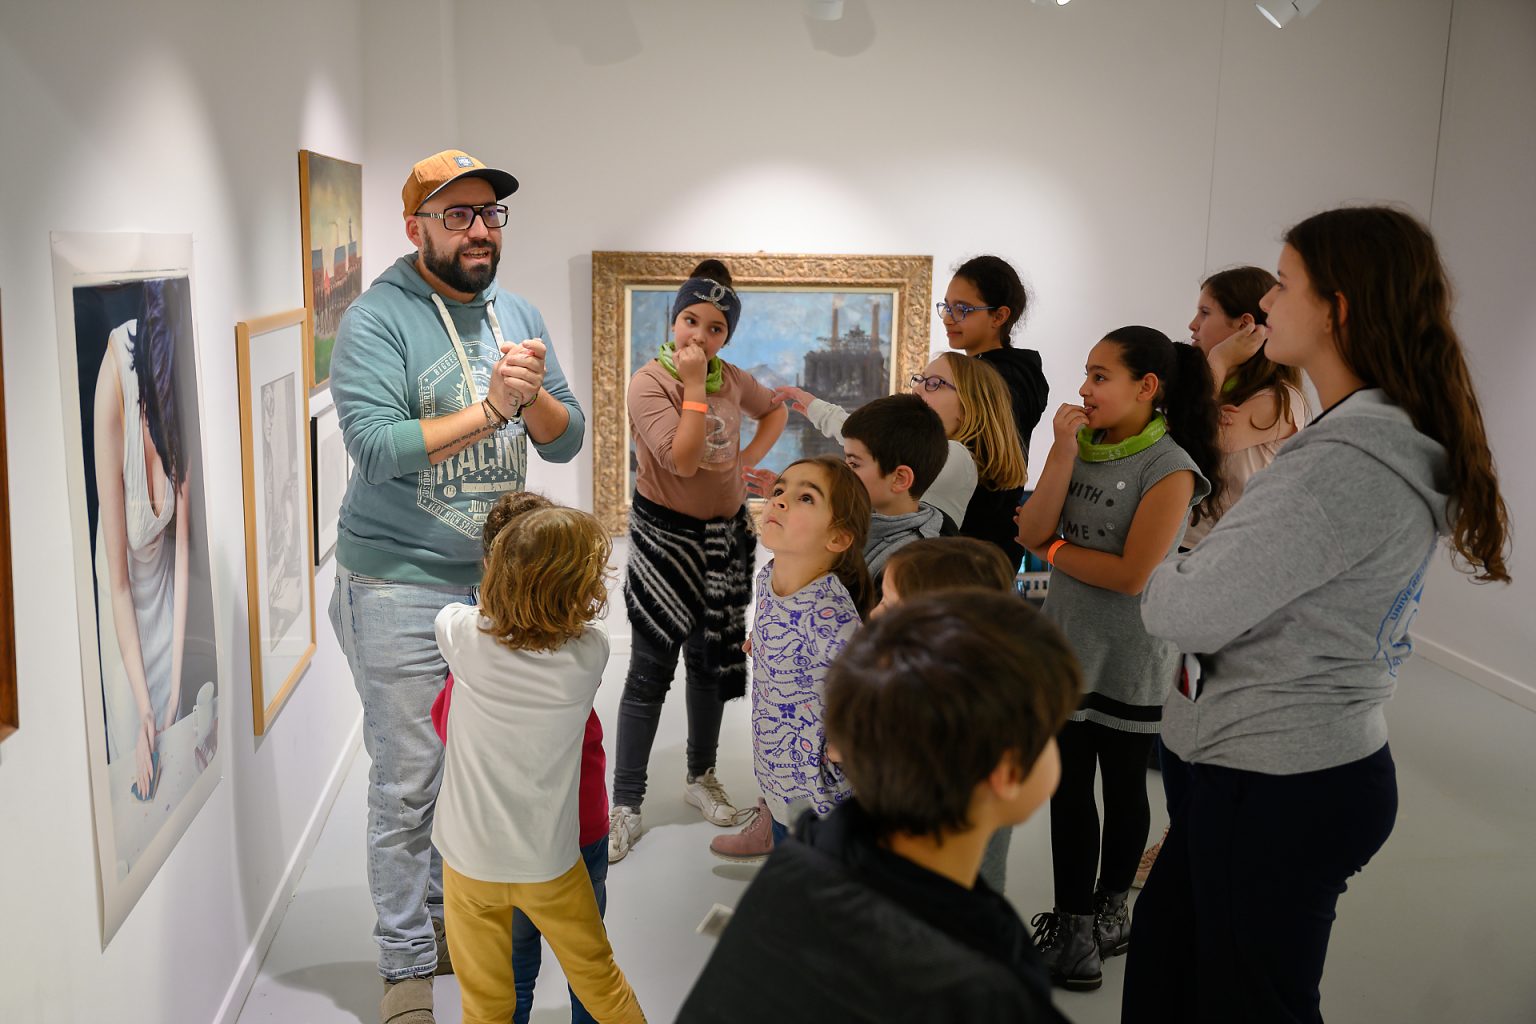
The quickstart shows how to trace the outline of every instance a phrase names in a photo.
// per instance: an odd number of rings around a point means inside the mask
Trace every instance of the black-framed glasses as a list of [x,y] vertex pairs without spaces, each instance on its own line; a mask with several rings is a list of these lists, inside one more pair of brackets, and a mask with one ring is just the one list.
[[977,311],[990,311],[999,308],[998,306],[974,306],[959,302],[951,304],[944,301],[939,301],[934,305],[941,318],[955,322],[963,320],[969,313]]
[[909,386],[914,389],[919,387],[928,392],[936,392],[945,387],[958,390],[953,383],[939,376],[925,376],[921,374],[913,374],[909,380]]
[[468,230],[477,216],[481,219],[487,229],[498,229],[504,227],[508,220],[508,207],[500,204],[483,204],[456,206],[450,207],[439,213],[418,212],[415,216],[442,220],[445,229],[456,232]]

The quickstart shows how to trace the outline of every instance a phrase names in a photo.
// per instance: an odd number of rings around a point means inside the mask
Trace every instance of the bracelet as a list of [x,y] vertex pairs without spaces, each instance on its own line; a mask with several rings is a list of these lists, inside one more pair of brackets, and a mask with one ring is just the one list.
[[1068,544],[1067,540],[1063,538],[1059,538],[1048,547],[1046,554],[1046,561],[1049,566],[1054,567],[1054,560],[1060,548]]
[[708,410],[707,404],[703,402],[685,401],[680,404],[683,411],[692,411],[707,414]]
[[487,422],[490,423],[494,421],[498,427],[503,426],[510,422],[509,418],[501,414],[499,410],[491,403],[488,397],[482,400],[482,408],[486,415]]

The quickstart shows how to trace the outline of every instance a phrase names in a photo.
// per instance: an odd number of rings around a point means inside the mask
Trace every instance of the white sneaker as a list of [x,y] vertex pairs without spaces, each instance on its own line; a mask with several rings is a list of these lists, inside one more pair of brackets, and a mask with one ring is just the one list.
[[641,816],[638,809],[622,805],[616,805],[611,809],[608,857],[609,863],[618,862],[626,856],[637,841],[641,833]]
[[699,776],[685,776],[684,800],[699,809],[706,820],[718,826],[726,827],[740,824],[753,815],[753,809],[740,810],[735,807],[711,768]]

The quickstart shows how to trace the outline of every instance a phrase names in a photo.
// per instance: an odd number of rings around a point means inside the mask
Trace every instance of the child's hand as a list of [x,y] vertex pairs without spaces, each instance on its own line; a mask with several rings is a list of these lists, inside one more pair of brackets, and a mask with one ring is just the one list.
[[782,386],[774,389],[772,397],[774,404],[788,404],[799,413],[806,414],[810,403],[816,400],[815,396],[803,389],[791,386]]
[[1058,410],[1053,420],[1054,440],[1056,444],[1076,449],[1078,430],[1087,425],[1087,413],[1083,407],[1064,403]]
[[1249,322],[1211,349],[1208,360],[1219,385],[1228,371],[1242,365],[1255,355],[1267,340],[1268,327]]
[[674,357],[674,363],[681,381],[686,387],[702,387],[705,383],[707,372],[708,359],[702,347],[691,344],[677,348]]
[[750,657],[752,653],[752,640],[749,635],[742,645],[742,649],[743,653]]
[[744,467],[741,472],[749,494],[753,497],[767,499],[770,495],[774,484],[778,478],[778,474],[771,470],[752,467]]

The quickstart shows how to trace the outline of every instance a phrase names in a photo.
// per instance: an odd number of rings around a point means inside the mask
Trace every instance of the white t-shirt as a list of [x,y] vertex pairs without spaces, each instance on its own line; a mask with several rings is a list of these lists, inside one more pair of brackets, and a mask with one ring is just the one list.
[[571,868],[579,857],[579,773],[585,725],[609,655],[610,641],[605,626],[594,621],[583,634],[553,652],[512,651],[479,629],[484,620],[476,607],[455,603],[440,610],[435,621],[437,640],[455,680],[449,717],[443,781],[436,805],[432,839],[444,859],[457,872],[479,881],[532,883],[553,880]]

